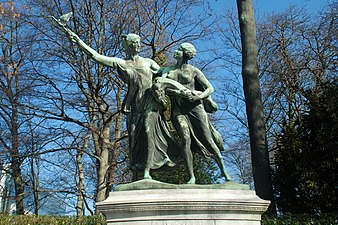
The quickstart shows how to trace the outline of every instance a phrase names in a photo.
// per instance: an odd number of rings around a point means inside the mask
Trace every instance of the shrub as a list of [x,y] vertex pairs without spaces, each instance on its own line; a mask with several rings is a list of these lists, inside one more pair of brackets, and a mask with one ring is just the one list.
[[11,224],[12,225],[104,225],[106,224],[105,219],[103,216],[86,216],[82,217],[68,216],[47,216],[25,215],[0,215],[0,225],[7,225]]
[[276,217],[267,216],[263,217],[262,221],[262,225],[334,225],[338,224],[338,219],[337,215],[332,214],[328,215],[323,215],[319,216],[313,215],[295,215],[287,214],[287,215]]

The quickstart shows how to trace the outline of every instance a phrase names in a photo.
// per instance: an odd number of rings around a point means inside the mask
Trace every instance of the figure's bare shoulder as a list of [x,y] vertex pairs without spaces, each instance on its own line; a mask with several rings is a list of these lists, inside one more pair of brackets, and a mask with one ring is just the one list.
[[155,61],[149,58],[145,58],[140,56],[140,60],[141,58],[142,60],[151,64],[157,64]]
[[150,64],[151,69],[155,70],[156,71],[160,70],[160,66],[153,60],[149,58],[146,58],[140,57],[141,60]]
[[192,72],[200,73],[201,71],[199,69],[192,65],[188,64],[187,67],[187,69],[191,71]]

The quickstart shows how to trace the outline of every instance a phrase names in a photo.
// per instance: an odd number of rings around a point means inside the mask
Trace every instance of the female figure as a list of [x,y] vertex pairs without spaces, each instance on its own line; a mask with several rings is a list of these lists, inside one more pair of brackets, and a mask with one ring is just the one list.
[[221,150],[223,150],[223,141],[221,136],[210,123],[208,116],[204,107],[203,101],[207,100],[213,107],[217,107],[208,98],[214,90],[212,86],[201,71],[193,66],[188,64],[188,61],[194,57],[196,53],[195,47],[191,44],[187,43],[182,43],[174,53],[174,57],[177,61],[175,66],[164,68],[162,74],[162,78],[158,78],[154,81],[158,88],[165,88],[166,93],[172,97],[172,121],[180,137],[181,149],[183,149],[184,154],[190,179],[187,183],[195,183],[195,178],[193,168],[193,159],[192,150],[201,153],[206,157],[213,156],[226,180],[231,180],[231,177],[227,174],[221,154]]
[[173,146],[171,137],[167,129],[166,125],[161,117],[161,106],[154,101],[151,88],[154,75],[160,68],[157,63],[150,59],[139,56],[140,48],[140,37],[135,34],[122,35],[122,45],[126,54],[126,58],[124,59],[114,57],[110,57],[102,55],[84,43],[75,33],[68,29],[64,29],[68,34],[71,40],[75,42],[83,52],[99,63],[109,67],[115,68],[123,81],[128,84],[128,90],[122,105],[122,111],[127,117],[127,125],[129,140],[129,154],[132,169],[144,171],[144,178],[151,179],[150,173],[150,169],[156,169],[166,164],[170,166],[174,165],[167,155],[167,150],[168,146]]

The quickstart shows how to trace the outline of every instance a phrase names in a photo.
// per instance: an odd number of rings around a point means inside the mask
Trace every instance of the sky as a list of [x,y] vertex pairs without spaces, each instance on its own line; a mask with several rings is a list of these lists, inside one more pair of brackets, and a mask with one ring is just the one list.
[[310,10],[311,11],[316,11],[320,9],[324,4],[326,0],[269,0],[253,0],[253,6],[258,13],[262,13],[277,12],[283,11],[289,7],[287,6],[294,5],[303,6]]
[[[263,14],[274,12],[279,12],[283,11],[289,7],[287,6],[293,5],[302,6],[306,7],[309,11],[317,12],[321,7],[321,6],[326,5],[326,0],[252,0],[254,9],[256,13],[265,15]],[[229,9],[233,7],[236,7],[236,0],[214,0],[210,1],[212,7],[216,9],[216,10],[220,10]]]

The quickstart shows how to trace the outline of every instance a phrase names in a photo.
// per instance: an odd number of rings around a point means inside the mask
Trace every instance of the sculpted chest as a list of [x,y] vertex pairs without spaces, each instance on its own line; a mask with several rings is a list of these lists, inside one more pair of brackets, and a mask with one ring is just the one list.
[[168,77],[170,79],[172,79],[179,82],[180,83],[184,85],[189,85],[194,83],[194,75],[193,71],[192,71],[188,69],[177,69],[169,72]]
[[144,60],[140,59],[139,59],[135,61],[129,60],[127,62],[127,73],[128,73],[131,80],[142,85],[148,86],[151,85],[152,81],[153,74],[150,68],[150,63]]

